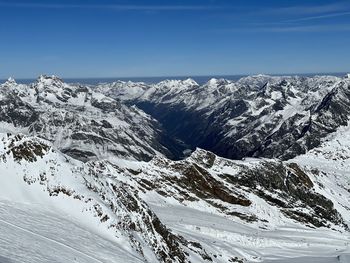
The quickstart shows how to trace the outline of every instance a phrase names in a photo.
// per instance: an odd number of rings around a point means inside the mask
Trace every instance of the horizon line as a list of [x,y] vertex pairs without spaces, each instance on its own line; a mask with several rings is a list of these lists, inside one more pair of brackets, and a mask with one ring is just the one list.
[[331,72],[321,72],[289,73],[266,73],[262,72],[258,73],[251,73],[229,74],[207,74],[209,75],[203,74],[175,75],[141,76],[134,76],[102,77],[66,77],[54,74],[40,74],[36,77],[22,77],[16,78],[11,76],[7,77],[1,77],[0,79],[1,81],[6,80],[10,78],[14,78],[16,80],[35,80],[41,76],[55,76],[64,80],[82,80],[115,79],[117,80],[122,79],[137,79],[168,78],[172,79],[179,78],[187,78],[210,77],[224,77],[237,76],[235,77],[244,76],[255,76],[259,75],[278,76],[284,76],[319,75],[338,75],[345,74],[343,75],[349,74],[350,70],[349,71]]

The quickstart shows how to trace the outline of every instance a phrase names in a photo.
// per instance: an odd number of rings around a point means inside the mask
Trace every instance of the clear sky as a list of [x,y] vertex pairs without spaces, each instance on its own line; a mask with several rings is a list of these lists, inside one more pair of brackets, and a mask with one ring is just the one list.
[[146,1],[118,0],[0,0],[0,77],[33,78],[41,74],[55,74],[66,78],[77,77],[110,77],[204,75],[233,74],[340,72],[350,71],[350,1],[306,0],[181,0],[171,1],[152,0]]

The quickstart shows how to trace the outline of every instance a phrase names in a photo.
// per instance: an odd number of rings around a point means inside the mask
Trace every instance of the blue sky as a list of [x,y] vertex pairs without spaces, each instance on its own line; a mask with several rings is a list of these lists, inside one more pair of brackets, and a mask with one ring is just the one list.
[[48,0],[0,0],[0,78],[11,76],[18,78],[33,78],[41,74],[55,74],[66,78],[77,77],[105,77],[222,75],[239,74],[275,73],[350,72],[350,1],[254,0],[223,0],[151,1],[74,0],[70,1]]

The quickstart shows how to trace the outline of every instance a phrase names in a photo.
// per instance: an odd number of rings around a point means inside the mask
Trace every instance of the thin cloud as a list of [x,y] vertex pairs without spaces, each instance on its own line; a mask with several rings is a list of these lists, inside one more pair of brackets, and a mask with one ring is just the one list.
[[336,3],[325,5],[301,5],[295,6],[281,7],[265,9],[260,12],[263,14],[271,14],[288,15],[292,16],[309,15],[318,15],[335,12],[341,12],[345,10],[348,10],[350,7],[349,3],[342,2],[338,2]]
[[265,28],[261,29],[262,31],[269,32],[277,32],[275,33],[282,32],[335,32],[350,31],[350,25],[312,25],[308,26],[303,26],[283,27],[277,27]]
[[238,28],[218,30],[215,31],[218,33],[259,33],[257,32],[265,33],[263,32],[270,33],[293,33],[293,32],[297,33],[310,32],[308,33],[317,32],[341,32],[350,31],[350,24],[341,24],[337,25],[316,25],[294,26],[284,26],[262,27],[249,27],[243,28],[245,27]]
[[[261,21],[253,23],[250,25],[246,24],[245,29],[239,29],[240,33],[246,30],[250,32],[303,32],[329,32],[350,31],[350,24],[326,24],[318,22],[317,20],[323,20],[350,15],[350,6],[349,2],[342,2],[338,2],[326,5],[305,5],[281,7],[266,9],[262,10],[260,19],[263,19],[267,14],[270,18],[268,22]],[[278,20],[277,18],[282,16],[289,17],[289,19],[283,20]],[[311,22],[315,20],[315,23]]]
[[300,22],[304,21],[319,20],[331,18],[337,17],[346,16],[350,15],[350,11],[346,12],[343,12],[327,14],[316,16],[305,17],[296,19],[286,20],[286,22]]
[[309,6],[305,5],[277,8],[269,9],[265,10],[265,14],[269,13],[275,15],[286,15],[292,17],[289,19],[281,22],[298,22],[327,19],[332,18],[346,16],[350,15],[350,6],[349,2],[338,2],[333,4],[325,5],[317,5]]
[[216,9],[221,8],[217,6],[186,5],[107,5],[109,4],[103,5],[91,5],[87,4],[83,5],[69,4],[44,4],[38,3],[6,2],[0,2],[0,6],[6,7],[23,8],[31,8],[54,9],[107,9],[119,11],[196,11]]

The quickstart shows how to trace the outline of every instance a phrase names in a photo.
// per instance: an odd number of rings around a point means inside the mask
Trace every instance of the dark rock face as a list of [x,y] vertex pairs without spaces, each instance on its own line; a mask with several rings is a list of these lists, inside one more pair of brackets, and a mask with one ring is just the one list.
[[[249,169],[243,172],[239,178],[224,175],[225,179],[237,185],[247,187],[259,196],[271,204],[280,207],[285,215],[294,219],[300,222],[318,227],[327,227],[329,222],[339,225],[343,225],[347,228],[342,218],[335,208],[332,202],[320,194],[316,193],[313,189],[313,184],[308,176],[297,164],[293,163],[286,165],[282,163],[265,162],[256,169]],[[303,208],[309,209],[308,213],[302,212]]]
[[75,159],[80,160],[84,162],[87,162],[92,159],[97,157],[94,153],[89,151],[85,151],[73,148],[70,148],[66,149],[62,149],[62,153],[63,153]]
[[141,255],[144,253],[141,245],[138,240],[141,236],[154,252],[161,262],[188,262],[182,247],[182,238],[175,235],[163,224],[156,215],[138,195],[137,191],[129,185],[116,180],[112,182],[108,179],[108,166],[110,165],[103,162],[89,163],[87,183],[89,188],[100,196],[104,204],[112,210],[112,212],[117,214],[122,210],[124,211],[120,223],[114,227],[129,232],[131,241]]
[[[283,159],[289,159],[304,153],[308,150],[319,146],[322,138],[335,131],[341,126],[347,125],[350,115],[350,97],[349,84],[342,82],[325,96],[319,104],[315,106],[315,109],[310,110],[309,117],[304,121],[302,123],[296,114],[295,119],[291,118],[288,122],[284,122],[278,132],[269,137],[264,143],[263,147],[259,149],[259,151],[253,153],[253,156],[275,157],[279,157]],[[299,126],[294,124],[299,122]],[[276,145],[272,144],[276,141]]]
[[9,96],[5,99],[0,100],[0,121],[10,123],[16,126],[20,126],[24,127],[28,126],[39,118],[38,114],[32,106],[25,102],[21,100],[21,98],[15,95],[13,96]]
[[[43,143],[38,140],[34,141],[35,140],[29,140],[27,141],[23,140],[23,135],[16,135],[10,137],[9,141],[6,141],[6,145],[4,150],[7,152],[3,155],[3,161],[6,156],[7,155],[11,154],[16,161],[19,162],[23,161],[32,162],[36,162],[38,158],[42,158],[51,148],[47,145]],[[7,135],[10,136],[10,134]]]
[[[252,194],[266,201],[270,206],[275,207],[287,217],[310,227],[329,227],[333,224],[349,229],[340,213],[336,210],[332,201],[317,192],[308,173],[296,163],[287,163],[280,161],[261,160],[254,164],[233,161],[220,158],[209,152],[197,149],[190,157],[181,161],[172,161],[161,158],[154,158],[150,164],[151,169],[134,171],[130,169],[122,169],[123,173],[128,174],[136,180],[144,191],[154,191],[165,197],[173,198],[184,204],[203,201],[226,215],[239,218],[247,222],[267,220],[249,211],[250,207],[254,205],[255,199],[249,199]],[[238,211],[233,209],[239,207]]]

